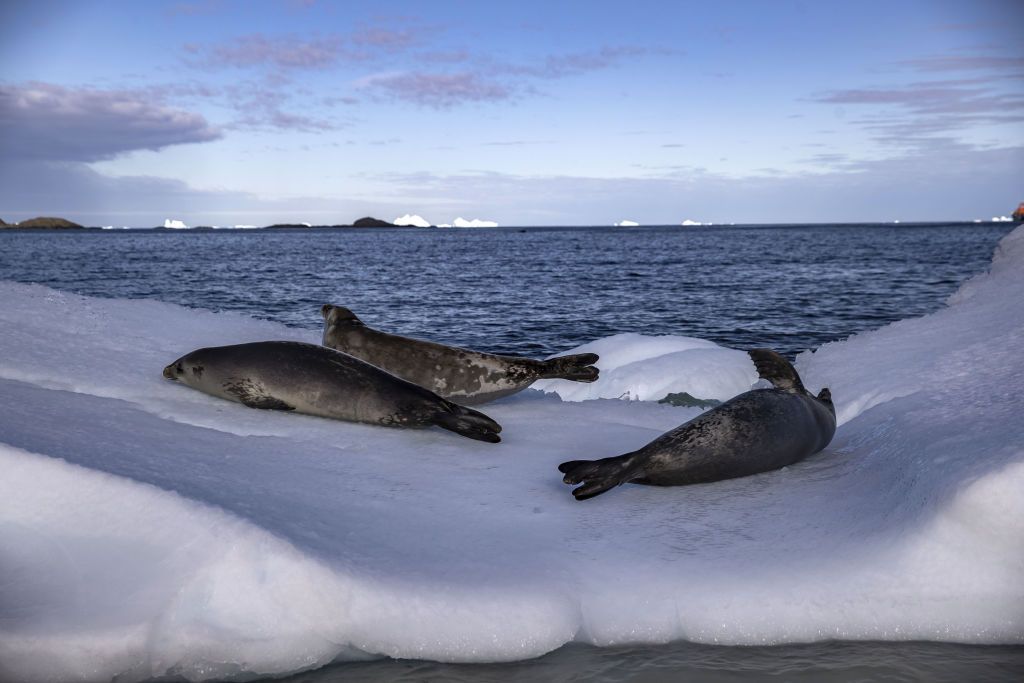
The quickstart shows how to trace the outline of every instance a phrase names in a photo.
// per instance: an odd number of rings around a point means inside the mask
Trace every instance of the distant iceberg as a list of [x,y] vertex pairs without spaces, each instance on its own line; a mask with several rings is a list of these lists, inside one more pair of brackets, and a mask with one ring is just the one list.
[[169,229],[188,229],[189,226],[182,221],[174,219],[165,219],[163,227]]
[[441,223],[443,224],[439,224],[435,227],[442,228],[449,228],[453,227],[451,224],[447,223]]
[[695,221],[690,219],[685,219],[681,224],[681,226],[687,227],[696,226],[700,226],[704,224],[699,221]]
[[406,214],[394,220],[393,223],[397,226],[431,227],[431,224],[421,216],[417,215]]
[[458,217],[453,222],[453,227],[460,228],[487,228],[498,227],[498,222],[476,219],[468,220]]
[[615,223],[614,224],[615,227],[638,227],[640,224],[637,222],[630,220],[623,220]]
[[991,218],[991,222],[1011,222],[1014,220],[1008,216],[996,216]]

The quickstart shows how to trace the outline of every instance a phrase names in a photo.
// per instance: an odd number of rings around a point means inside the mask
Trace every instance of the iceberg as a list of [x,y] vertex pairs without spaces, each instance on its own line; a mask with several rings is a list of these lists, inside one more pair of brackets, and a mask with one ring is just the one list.
[[1024,643],[1024,398],[1024,227],[1002,239],[989,271],[965,282],[940,311],[827,344],[796,359],[807,388],[831,387],[841,424],[833,442],[823,453],[779,471],[700,486],[664,488],[628,485],[586,503],[575,502],[555,469],[561,461],[621,454],[699,414],[699,409],[657,404],[663,390],[713,398],[748,389],[756,375],[744,353],[690,337],[617,335],[580,347],[600,350],[606,375],[586,397],[551,383],[486,406],[505,429],[497,447],[455,438],[439,429],[399,430],[247,408],[162,380],[162,365],[195,347],[263,339],[317,340],[317,334],[234,313],[214,313],[154,301],[89,298],[36,285],[0,283],[0,603],[0,681],[135,681],[164,676],[193,681],[285,675],[340,661],[379,656],[458,662],[509,661],[535,657],[574,641],[602,645],[674,641],[756,645],[843,639]]
[[489,228],[498,227],[498,223],[492,221],[477,219],[468,220],[458,217],[452,222],[452,227],[459,228]]
[[1009,216],[995,216],[991,218],[991,222],[995,222],[999,223],[1004,222],[1012,222],[1013,218]]
[[623,220],[613,224],[613,227],[638,227],[640,224],[637,222],[629,220]]
[[696,226],[700,226],[704,224],[699,221],[695,221],[690,219],[685,219],[681,224],[681,226],[687,227]]
[[399,226],[426,227],[431,227],[431,224],[419,215],[406,214],[393,220],[394,225]]
[[165,219],[163,227],[169,229],[188,229],[189,226],[182,221],[174,219]]

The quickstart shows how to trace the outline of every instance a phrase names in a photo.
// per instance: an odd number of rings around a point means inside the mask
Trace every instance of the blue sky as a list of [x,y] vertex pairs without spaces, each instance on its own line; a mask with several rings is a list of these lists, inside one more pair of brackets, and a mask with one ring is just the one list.
[[197,0],[190,2],[7,2],[0,5],[0,218],[10,221],[38,215],[61,215],[83,223],[148,226],[172,217],[193,224],[347,223],[366,214],[388,219],[414,212],[435,223],[475,217],[512,225],[610,224],[626,218],[645,224],[678,223],[685,219],[721,222],[795,222],[974,219],[1009,213],[1024,196],[1024,3],[1014,0],[846,2],[358,2]]

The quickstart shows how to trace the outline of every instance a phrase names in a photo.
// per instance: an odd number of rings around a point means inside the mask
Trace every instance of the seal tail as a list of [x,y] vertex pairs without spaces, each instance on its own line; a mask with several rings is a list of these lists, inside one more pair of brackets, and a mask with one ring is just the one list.
[[635,476],[633,465],[634,459],[633,453],[591,461],[585,460],[579,460],[562,463],[558,468],[564,475],[563,482],[571,485],[584,484],[572,491],[575,500],[585,500],[598,495],[614,487],[632,480]]
[[599,369],[593,365],[599,360],[598,354],[584,353],[553,358],[542,362],[540,379],[563,379],[584,382],[592,382],[598,379]]
[[498,434],[502,428],[498,423],[480,412],[457,404],[445,401],[446,410],[437,413],[434,423],[438,426],[457,433],[468,438],[497,444],[501,440]]

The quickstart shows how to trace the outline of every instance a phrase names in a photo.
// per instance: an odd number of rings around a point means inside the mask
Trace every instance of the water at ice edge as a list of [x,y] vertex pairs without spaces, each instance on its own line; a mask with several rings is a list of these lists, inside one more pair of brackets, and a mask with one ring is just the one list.
[[[1024,642],[1024,399],[1024,228],[1001,241],[990,272],[968,281],[942,310],[802,353],[797,364],[809,389],[831,387],[841,426],[827,451],[793,467],[759,476],[687,488],[622,487],[585,504],[573,501],[554,467],[565,459],[614,455],[636,447],[698,413],[651,402],[665,389],[718,399],[748,388],[755,375],[744,354],[695,339],[622,335],[585,345],[602,347],[604,378],[577,396],[578,385],[547,384],[563,398],[531,391],[484,408],[504,426],[503,443],[492,448],[436,430],[393,430],[248,409],[166,382],[159,375],[164,363],[195,347],[270,338],[317,340],[308,332],[232,314],[217,314],[155,302],[84,298],[33,285],[0,284],[0,568],[0,680],[139,680],[172,673],[194,680],[300,671],[338,660],[380,655],[448,661],[505,661],[537,656],[573,640],[599,645],[680,640],[734,644],[801,642],[835,638],[1009,643]],[[643,401],[575,400],[620,395]]]

